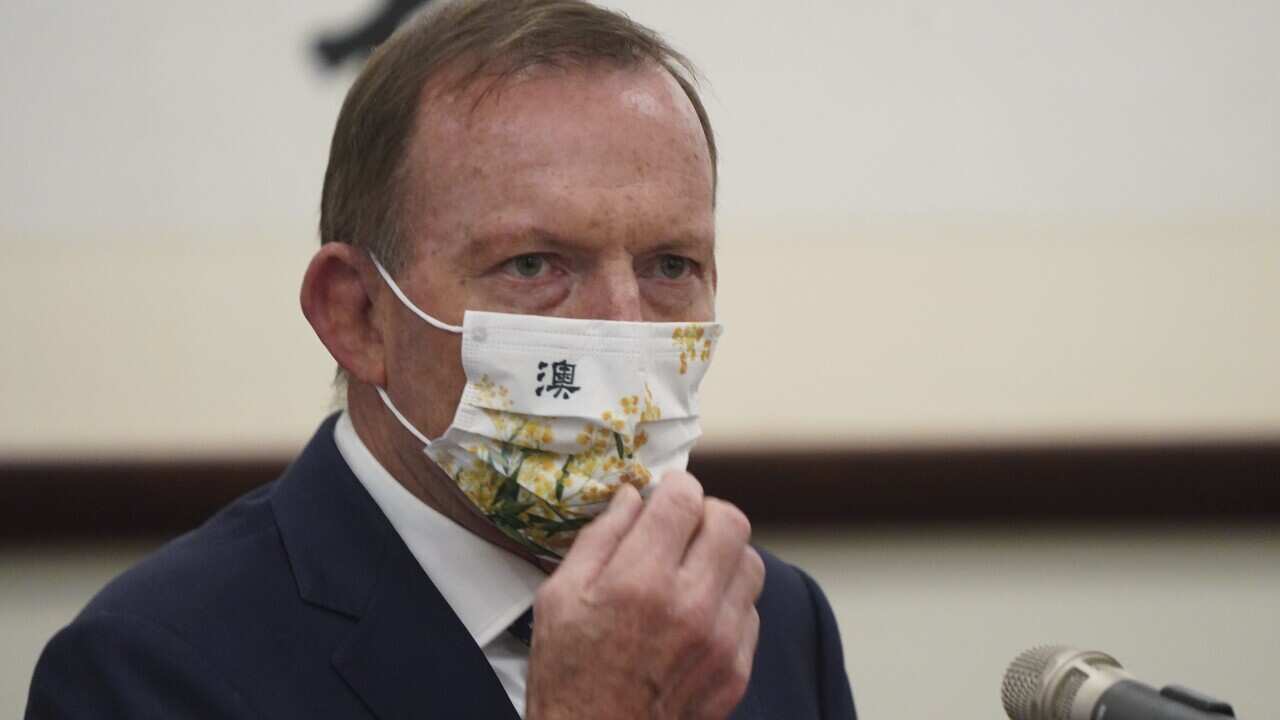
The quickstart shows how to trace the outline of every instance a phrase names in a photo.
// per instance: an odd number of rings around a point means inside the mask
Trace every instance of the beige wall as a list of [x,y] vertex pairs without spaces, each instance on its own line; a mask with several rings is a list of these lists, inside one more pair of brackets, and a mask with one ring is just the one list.
[[[730,328],[706,390],[708,443],[865,443],[1280,434],[1280,335],[1274,329],[1280,298],[1280,94],[1270,75],[1280,57],[1268,29],[1280,25],[1280,6],[1270,2],[1146,3],[684,2],[617,3],[673,36],[705,67],[724,151],[721,222],[722,314]],[[296,286],[315,241],[317,195],[330,128],[350,73],[321,76],[304,50],[312,33],[361,15],[359,2],[165,4],[152,1],[70,6],[13,2],[0,9],[0,39],[14,60],[1,67],[0,244],[1,393],[0,456],[287,453],[304,439],[328,405],[329,361],[296,310]]]
[[[1280,92],[1271,75],[1280,63],[1280,6],[1272,2],[993,2],[645,2],[617,3],[671,35],[706,69],[724,154],[721,214],[722,316],[730,327],[704,400],[709,443],[861,444],[1273,435],[1280,433],[1280,332]],[[0,328],[0,458],[291,453],[328,408],[331,365],[296,309],[296,286],[313,246],[318,191],[330,128],[350,74],[319,76],[304,51],[310,33],[361,15],[355,2],[134,3],[8,3],[0,6],[0,39],[10,61],[0,65]],[[1004,664],[1022,648],[1061,640],[1109,650],[1147,679],[1183,682],[1234,699],[1245,718],[1270,712],[1268,672],[1279,660],[1280,562],[1274,530],[1110,534],[849,532],[765,537],[824,582],[840,617],[859,704],[867,718],[999,717],[997,686]],[[0,715],[16,716],[39,645],[142,548],[0,549]]]

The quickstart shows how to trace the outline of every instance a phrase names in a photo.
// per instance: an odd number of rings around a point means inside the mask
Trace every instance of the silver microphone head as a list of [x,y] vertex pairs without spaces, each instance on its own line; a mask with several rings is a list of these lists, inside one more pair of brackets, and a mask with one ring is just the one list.
[[1097,697],[1115,682],[1131,677],[1113,657],[1097,651],[1082,651],[1068,646],[1054,645],[1036,647],[1022,653],[1011,663],[1004,676],[1001,694],[1005,711],[1010,720],[1086,720]]

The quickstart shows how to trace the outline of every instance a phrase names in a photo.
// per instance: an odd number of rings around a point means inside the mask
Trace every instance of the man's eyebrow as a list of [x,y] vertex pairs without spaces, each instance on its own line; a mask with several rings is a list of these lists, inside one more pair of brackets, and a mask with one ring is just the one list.
[[[543,228],[535,227],[512,227],[487,230],[470,234],[461,250],[466,256],[486,259],[513,252],[519,253],[521,246],[537,246],[541,248],[565,251],[580,247]],[[502,247],[509,242],[515,247]]]
[[[465,257],[487,262],[520,254],[544,251],[561,252],[568,254],[591,250],[593,243],[577,242],[541,227],[530,226],[489,229],[471,234],[464,243],[461,250]],[[645,253],[675,253],[714,252],[714,237],[694,230],[682,230],[643,248]]]
[[703,251],[710,252],[714,251],[714,241],[712,237],[696,233],[689,233],[669,238],[646,249],[649,253],[669,253]]

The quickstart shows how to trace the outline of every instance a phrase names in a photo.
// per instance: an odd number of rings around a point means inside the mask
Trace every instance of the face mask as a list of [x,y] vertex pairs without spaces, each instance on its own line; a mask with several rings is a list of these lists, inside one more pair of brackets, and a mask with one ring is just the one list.
[[426,322],[439,329],[462,335],[462,360],[467,383],[451,425],[440,438],[427,439],[397,410],[384,388],[377,389],[385,405],[404,427],[423,443],[425,452],[456,484],[478,512],[535,555],[553,560],[564,556],[579,529],[603,510],[621,484],[630,484],[646,496],[666,471],[686,469],[689,452],[701,433],[696,395],[722,329],[718,323],[661,323],[590,320],[466,311],[462,327],[446,324],[415,307],[376,259],[377,270],[400,301]]

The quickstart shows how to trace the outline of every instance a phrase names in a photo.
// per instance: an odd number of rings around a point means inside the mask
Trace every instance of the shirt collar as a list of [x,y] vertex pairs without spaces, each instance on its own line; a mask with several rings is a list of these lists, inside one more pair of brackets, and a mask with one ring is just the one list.
[[522,559],[478,537],[421,501],[396,480],[376,459],[358,436],[348,413],[343,412],[334,427],[334,438],[340,453],[425,572],[481,648],[500,636],[532,604],[536,589],[546,578],[545,574]]

